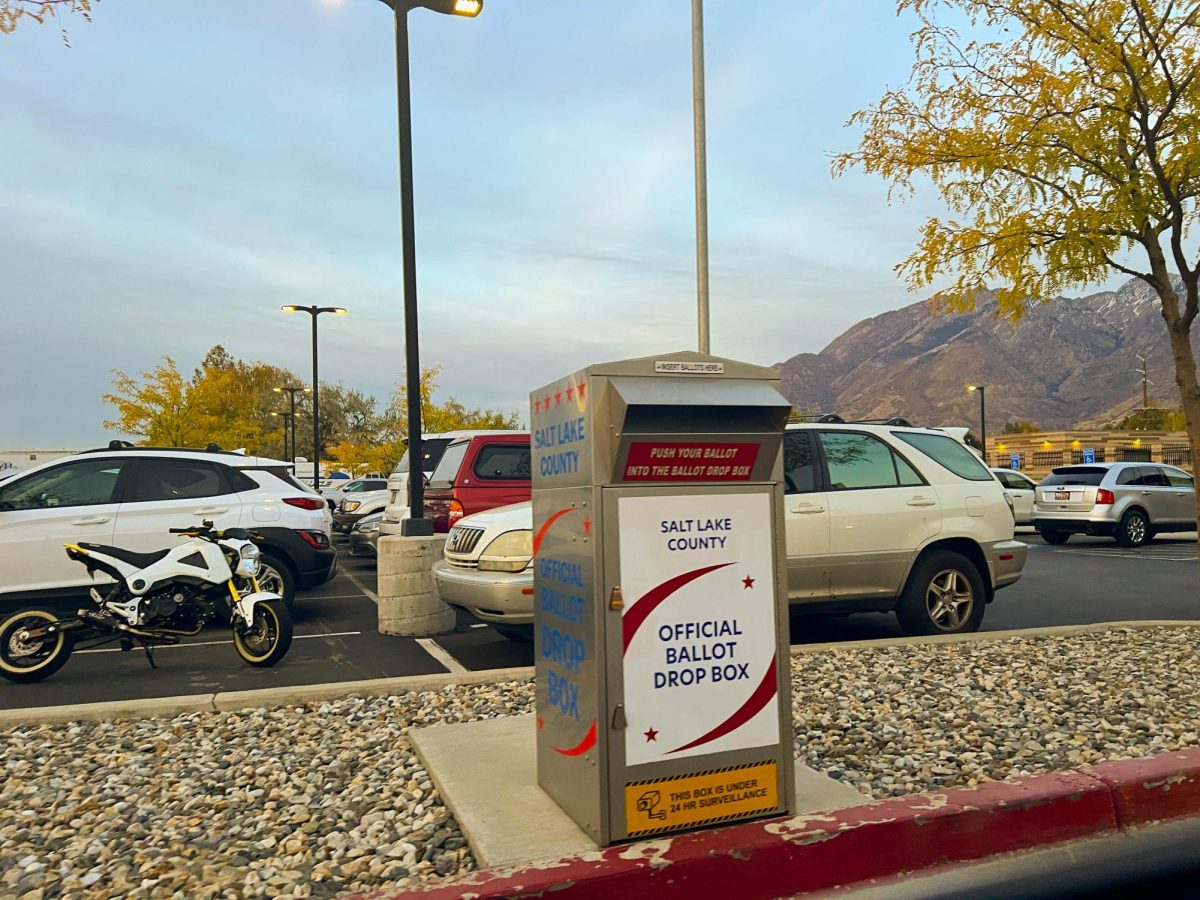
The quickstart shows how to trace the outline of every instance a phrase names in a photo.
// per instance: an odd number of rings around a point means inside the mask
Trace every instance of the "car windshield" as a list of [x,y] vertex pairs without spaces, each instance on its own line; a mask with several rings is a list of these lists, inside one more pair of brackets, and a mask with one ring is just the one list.
[[453,443],[446,447],[430,479],[431,486],[436,484],[451,486],[462,464],[470,444],[469,439]]
[[1074,468],[1060,468],[1052,470],[1052,473],[1040,482],[1040,486],[1071,485],[1096,486],[1100,484],[1108,470],[1104,468],[1092,467],[1078,467]]
[[344,493],[355,493],[365,491],[369,489],[369,482],[362,480],[355,480],[346,485],[344,489]]
[[917,449],[957,476],[972,481],[991,481],[995,480],[992,474],[974,454],[963,444],[949,436],[916,432],[891,432],[894,436]]
[[[424,461],[423,472],[434,472],[440,461],[447,447],[452,442],[447,438],[422,439],[422,454]],[[409,470],[409,453],[407,449],[393,471],[393,474],[406,474]]]

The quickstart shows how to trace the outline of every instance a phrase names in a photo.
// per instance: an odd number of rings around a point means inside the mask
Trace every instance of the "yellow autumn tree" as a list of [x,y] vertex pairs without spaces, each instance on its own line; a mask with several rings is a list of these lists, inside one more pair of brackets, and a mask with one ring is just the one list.
[[[915,251],[897,267],[914,290],[948,277],[951,285],[933,299],[956,310],[970,309],[981,289],[991,286],[1002,310],[1016,318],[1026,304],[1049,300],[1102,281],[1117,271],[1144,280],[1158,296],[1171,348],[1194,462],[1200,462],[1200,389],[1191,335],[1200,302],[1200,259],[1190,235],[1200,200],[1200,0],[900,0],[897,11],[916,15],[915,60],[909,81],[849,119],[863,131],[858,148],[834,157],[834,175],[855,167],[881,176],[901,193],[911,193],[918,180],[931,180],[952,214],[925,221]],[[965,22],[961,30],[945,24],[952,19]]]
[[114,369],[114,392],[103,394],[101,399],[117,408],[117,419],[104,421],[104,427],[126,435],[140,437],[148,444],[180,447],[195,446],[206,434],[204,425],[196,415],[196,400],[188,380],[183,377],[171,357],[164,355],[162,364],[149,372],[144,372],[135,377]]
[[48,19],[55,18],[62,14],[76,13],[90,21],[91,8],[96,0],[0,0],[0,33],[12,33],[23,18],[32,22],[43,23]]

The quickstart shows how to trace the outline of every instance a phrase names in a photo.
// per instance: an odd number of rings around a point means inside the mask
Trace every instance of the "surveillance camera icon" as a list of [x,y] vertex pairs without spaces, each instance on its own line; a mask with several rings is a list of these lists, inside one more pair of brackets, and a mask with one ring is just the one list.
[[637,810],[642,813],[646,814],[648,818],[658,820],[666,820],[666,811],[657,809],[661,802],[661,793],[655,790],[645,792],[637,798]]

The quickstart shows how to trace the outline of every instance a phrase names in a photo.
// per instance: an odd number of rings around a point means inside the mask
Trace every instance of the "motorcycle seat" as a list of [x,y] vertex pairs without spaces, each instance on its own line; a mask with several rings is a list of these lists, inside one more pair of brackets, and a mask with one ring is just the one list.
[[93,543],[81,543],[77,546],[93,551],[107,555],[141,569],[145,568],[157,562],[167,556],[170,551],[166,549],[145,553],[139,553],[112,546]]

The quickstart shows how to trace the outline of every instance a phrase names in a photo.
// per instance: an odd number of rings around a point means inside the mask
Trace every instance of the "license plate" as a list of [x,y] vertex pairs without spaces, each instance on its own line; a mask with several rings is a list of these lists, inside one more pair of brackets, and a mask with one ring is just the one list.
[[1070,500],[1070,493],[1066,491],[1057,491],[1055,494],[1055,500],[1059,500],[1064,501]]

